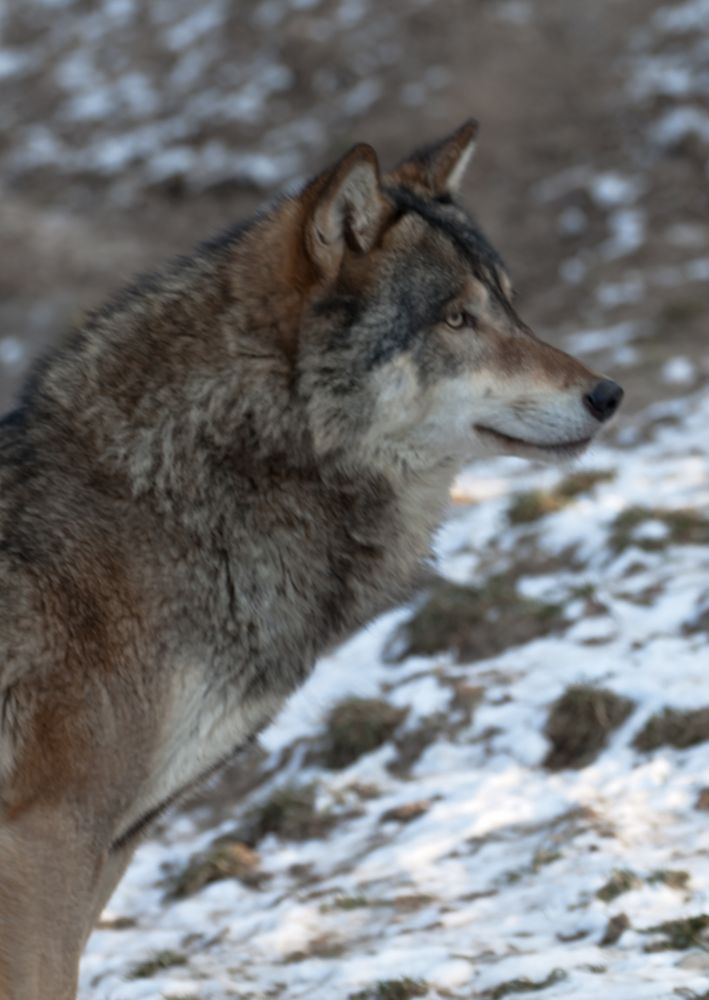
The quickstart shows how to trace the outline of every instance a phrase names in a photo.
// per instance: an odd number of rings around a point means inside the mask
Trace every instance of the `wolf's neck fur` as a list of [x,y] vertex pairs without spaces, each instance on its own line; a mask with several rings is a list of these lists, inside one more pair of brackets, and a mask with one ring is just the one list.
[[[303,576],[301,586],[326,592],[325,576],[356,582],[357,600],[340,601],[356,626],[404,595],[428,556],[432,535],[441,519],[454,469],[443,468],[411,474],[393,464],[389,470],[347,468],[314,455],[305,413],[292,384],[289,360],[281,345],[300,303],[297,282],[275,284],[269,275],[270,296],[264,300],[255,271],[249,272],[248,253],[239,253],[236,286],[233,254],[228,246],[179,262],[126,294],[92,317],[84,328],[39,371],[29,395],[41,439],[76,463],[68,472],[98,482],[104,475],[113,494],[137,501],[168,529],[187,530],[203,545],[242,562],[259,532],[295,541],[291,558],[298,563],[315,547],[317,587]],[[332,629],[338,636],[350,626],[340,620]]]

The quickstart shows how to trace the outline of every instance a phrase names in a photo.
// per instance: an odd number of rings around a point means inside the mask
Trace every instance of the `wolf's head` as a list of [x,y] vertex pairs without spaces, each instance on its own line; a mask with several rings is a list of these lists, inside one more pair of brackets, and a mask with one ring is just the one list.
[[518,316],[511,302],[511,283],[501,259],[456,196],[474,150],[476,126],[471,120],[441,142],[414,154],[382,177],[373,148],[358,144],[333,167],[313,180],[284,210],[290,233],[290,285],[301,289],[297,327],[286,337],[316,451],[353,460],[420,469],[482,453],[502,453],[555,459],[578,455],[617,409],[623,390],[565,353],[538,339]]

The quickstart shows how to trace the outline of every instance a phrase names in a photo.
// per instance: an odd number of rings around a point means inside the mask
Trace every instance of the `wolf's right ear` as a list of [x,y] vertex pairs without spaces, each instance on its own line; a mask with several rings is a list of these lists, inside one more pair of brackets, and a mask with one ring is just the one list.
[[471,118],[461,126],[438,142],[418,150],[398,165],[392,176],[394,181],[408,186],[429,196],[438,197],[457,194],[461,186],[468,166],[475,152],[478,129],[478,122]]
[[382,194],[377,156],[373,148],[366,144],[358,144],[351,149],[320,182],[316,192],[316,199],[307,217],[305,227],[305,240],[308,253],[323,277],[333,278],[338,272],[346,247],[361,253],[369,252],[376,240],[388,211],[387,203]]

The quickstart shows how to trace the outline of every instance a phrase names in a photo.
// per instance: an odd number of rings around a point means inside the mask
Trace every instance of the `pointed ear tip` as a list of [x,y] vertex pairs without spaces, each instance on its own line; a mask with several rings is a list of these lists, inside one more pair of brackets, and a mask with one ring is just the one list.
[[465,137],[469,142],[476,138],[479,131],[480,125],[479,120],[473,117],[470,117],[465,120],[458,130],[458,134],[462,137]]
[[374,148],[369,143],[360,142],[351,147],[343,156],[342,162],[352,163],[361,162],[370,162],[373,166],[378,167],[378,157]]

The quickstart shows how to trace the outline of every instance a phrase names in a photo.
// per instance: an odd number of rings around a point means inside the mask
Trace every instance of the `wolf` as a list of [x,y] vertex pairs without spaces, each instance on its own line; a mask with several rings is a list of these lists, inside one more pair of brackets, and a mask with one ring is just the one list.
[[377,615],[410,595],[426,565],[457,469],[474,455],[504,453],[554,461],[579,455],[618,408],[623,389],[534,335],[517,315],[503,261],[460,202],[459,189],[477,137],[473,120],[382,174],[372,147],[359,144],[293,195],[122,292],[37,364],[16,406],[0,426],[0,999],[69,1000],[76,995],[79,954],[150,820],[257,735],[311,671],[318,657]]

